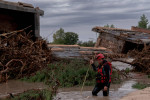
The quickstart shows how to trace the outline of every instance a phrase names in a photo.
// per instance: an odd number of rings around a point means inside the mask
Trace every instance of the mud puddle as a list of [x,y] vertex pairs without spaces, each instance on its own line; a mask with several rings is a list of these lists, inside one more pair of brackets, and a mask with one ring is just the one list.
[[13,95],[24,92],[25,91],[33,89],[43,89],[47,87],[42,83],[30,83],[17,80],[10,80],[6,83],[1,83],[0,86],[0,98],[4,98],[10,95],[8,94],[10,93],[14,94]]
[[103,97],[102,92],[102,91],[99,92],[97,97],[91,95],[93,94],[91,92],[94,87],[95,86],[85,86],[83,91],[82,92],[81,94],[80,90],[81,88],[80,87],[76,87],[70,88],[60,89],[58,94],[57,95],[54,99],[55,100],[118,100],[124,96],[131,92],[136,91],[136,89],[134,89],[133,90],[132,85],[136,83],[136,82],[132,80],[127,80],[129,81],[126,81],[122,84],[112,84],[110,88],[110,95],[107,97]]

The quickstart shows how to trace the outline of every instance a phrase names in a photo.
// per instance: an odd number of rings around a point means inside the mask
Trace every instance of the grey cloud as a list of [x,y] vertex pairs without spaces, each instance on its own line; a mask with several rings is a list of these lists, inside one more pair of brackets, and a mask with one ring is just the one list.
[[[91,28],[95,26],[96,25],[102,26],[106,24],[116,24],[114,25],[120,27],[124,28],[128,28],[132,25],[137,25],[136,21],[138,22],[140,16],[144,13],[148,18],[150,15],[150,5],[149,7],[150,1],[148,0],[100,0],[19,0],[20,1],[24,2],[31,3],[35,6],[39,6],[41,9],[45,11],[45,15],[41,19],[41,30],[46,32],[41,32],[45,34],[47,33],[49,29],[58,29],[59,27],[63,27],[66,29],[72,29],[72,31],[77,31],[78,29],[79,36],[83,37],[83,33],[86,32],[87,34],[87,32],[91,33]],[[13,1],[19,1],[15,0]],[[13,0],[8,0],[11,1]]]
[[[54,23],[52,24],[45,25],[45,27],[49,27],[60,26],[65,26],[63,27],[70,26],[83,25],[87,24],[85,25],[99,25],[106,24],[110,21],[115,20],[119,20],[124,19],[122,20],[130,19],[134,19],[136,16],[136,14],[131,14],[133,15],[127,14],[114,14],[116,15],[112,14],[95,14],[97,13],[91,14],[85,13],[81,15],[81,12],[80,15],[76,16],[71,14],[67,15],[66,16],[69,18],[65,18],[65,14],[64,16],[63,14],[63,18],[61,14],[58,15],[61,15],[61,17],[56,18],[54,17],[56,16],[49,18],[50,23],[52,21],[54,21],[58,19],[59,20],[61,20],[60,23],[58,21],[55,25]],[[68,17],[69,16],[73,16],[72,17]],[[55,20],[52,19],[54,18],[56,19]]]

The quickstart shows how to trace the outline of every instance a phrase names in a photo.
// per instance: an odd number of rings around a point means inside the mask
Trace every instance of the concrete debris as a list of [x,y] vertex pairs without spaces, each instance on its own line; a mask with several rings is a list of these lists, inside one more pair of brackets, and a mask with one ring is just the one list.
[[53,48],[51,49],[53,54],[57,57],[64,58],[75,58],[82,59],[80,58],[84,59],[88,57],[90,58],[94,55],[100,53],[111,53],[111,51],[103,47],[95,48],[97,47],[81,47],[78,45],[53,45],[49,44],[49,46],[48,44],[49,48]]

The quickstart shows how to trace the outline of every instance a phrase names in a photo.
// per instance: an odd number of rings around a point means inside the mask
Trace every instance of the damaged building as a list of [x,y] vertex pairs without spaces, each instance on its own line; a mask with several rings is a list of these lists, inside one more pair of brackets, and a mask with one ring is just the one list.
[[30,30],[33,30],[33,33],[32,34],[37,37],[40,37],[40,16],[43,16],[44,15],[44,11],[39,9],[37,6],[36,8],[31,4],[29,4],[20,2],[14,3],[16,2],[11,2],[0,0],[0,34],[9,32],[22,29],[26,27],[31,26]]
[[126,53],[130,50],[136,49],[138,50],[142,50],[144,47],[144,45],[149,45],[150,43],[150,30],[138,28],[136,27],[132,27],[131,30],[125,29],[112,28],[102,27],[95,27],[91,30],[98,33],[99,33],[99,35],[97,39],[96,45],[94,46],[99,47],[101,47],[99,46],[105,47],[112,50],[113,52],[118,53]]

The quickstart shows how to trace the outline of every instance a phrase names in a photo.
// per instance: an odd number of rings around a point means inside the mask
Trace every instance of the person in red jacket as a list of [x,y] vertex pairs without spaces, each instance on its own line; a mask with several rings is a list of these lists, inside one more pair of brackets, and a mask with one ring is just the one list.
[[93,97],[94,96],[97,96],[97,93],[101,90],[103,90],[103,96],[108,96],[109,94],[109,89],[111,81],[111,74],[112,72],[111,63],[107,61],[104,59],[104,55],[102,54],[98,54],[96,57],[97,62],[98,60],[99,65],[97,67],[94,65],[94,61],[92,60],[90,60],[90,64],[92,65],[94,71],[97,72],[96,79],[96,84],[92,92]]

